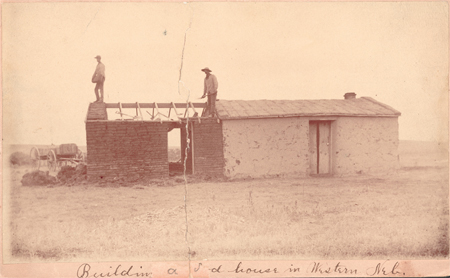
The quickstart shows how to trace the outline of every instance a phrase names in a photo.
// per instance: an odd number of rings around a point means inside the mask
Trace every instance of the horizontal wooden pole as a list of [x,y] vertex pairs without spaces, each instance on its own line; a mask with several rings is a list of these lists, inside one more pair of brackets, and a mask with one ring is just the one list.
[[[138,108],[137,103],[121,103],[121,108]],[[139,103],[140,108],[156,108],[156,107],[154,103]],[[158,107],[161,108],[173,108],[172,103],[157,103]],[[119,103],[105,103],[107,109],[108,108],[120,108]],[[204,108],[206,107],[206,103],[192,103],[192,105],[196,108]],[[178,108],[186,108],[188,104],[184,103],[174,103],[175,107]]]

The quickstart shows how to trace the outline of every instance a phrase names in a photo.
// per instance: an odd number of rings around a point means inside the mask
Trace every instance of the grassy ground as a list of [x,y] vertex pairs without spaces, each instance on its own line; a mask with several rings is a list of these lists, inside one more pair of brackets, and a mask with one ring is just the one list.
[[[227,182],[196,182],[187,184],[187,208],[184,207],[185,186],[183,182],[160,186],[144,184],[127,187],[103,187],[84,185],[68,187],[22,187],[19,182],[24,169],[12,169],[10,192],[6,189],[10,209],[6,219],[10,224],[9,236],[10,257],[4,253],[8,261],[27,261],[138,260],[186,260],[189,249],[193,259],[302,259],[394,259],[443,258],[448,256],[448,158],[440,151],[431,153],[428,147],[421,149],[413,145],[400,150],[403,168],[396,174],[380,176],[363,175],[341,178],[334,177],[258,179]],[[186,210],[188,223],[186,236]]]

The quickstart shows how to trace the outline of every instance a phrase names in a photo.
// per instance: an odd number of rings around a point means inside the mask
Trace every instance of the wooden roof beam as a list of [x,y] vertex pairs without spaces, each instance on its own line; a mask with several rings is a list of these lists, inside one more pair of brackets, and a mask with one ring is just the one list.
[[194,116],[192,117],[196,117],[198,114],[193,104],[191,103],[193,102],[189,102],[189,106],[191,107],[194,112]]
[[181,123],[181,119],[179,117],[176,107],[174,103],[171,103],[173,107],[177,120]]
[[122,105],[119,101],[118,106],[119,104],[119,113],[120,111],[121,120],[123,120],[122,109]]
[[[155,102],[153,103],[139,103],[139,104],[142,109],[151,108],[156,108],[155,106]],[[135,103],[122,103],[122,108],[126,109],[127,108],[137,108],[137,104]],[[172,107],[172,103],[158,103],[158,107],[162,109],[168,109]],[[119,108],[120,104],[121,103],[105,103],[106,108]],[[192,103],[192,105],[196,108],[202,108],[206,107],[206,103]],[[184,108],[186,107],[186,103],[174,103],[175,107],[178,108]]]
[[195,109],[193,104],[191,103],[193,102],[190,102],[188,103],[190,107],[191,107],[194,112],[194,113],[193,117],[197,117],[199,122],[200,124],[201,122],[201,120],[199,116],[198,118],[198,113]]
[[144,120],[143,117],[143,116],[140,106],[138,102],[136,102],[137,108],[137,112],[139,112],[142,122]]
[[[157,115],[161,114],[162,115],[159,110],[158,104],[155,102],[154,103],[155,107],[157,111]],[[162,120],[163,119],[159,118],[161,124],[162,124]]]

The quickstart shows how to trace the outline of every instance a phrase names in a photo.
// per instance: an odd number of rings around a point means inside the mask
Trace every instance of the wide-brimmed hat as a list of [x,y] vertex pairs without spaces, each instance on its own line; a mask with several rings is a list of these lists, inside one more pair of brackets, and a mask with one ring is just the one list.
[[203,69],[200,71],[209,72],[213,72],[207,67]]
[[100,58],[101,60],[101,56],[100,55],[96,55],[98,56],[94,57],[95,59]]

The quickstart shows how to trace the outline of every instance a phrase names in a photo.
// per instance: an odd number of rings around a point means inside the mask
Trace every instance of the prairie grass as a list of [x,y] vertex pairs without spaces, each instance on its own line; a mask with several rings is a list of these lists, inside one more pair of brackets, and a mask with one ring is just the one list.
[[[192,237],[192,247],[202,258],[215,259],[232,259],[237,256],[243,259],[326,259],[425,258],[448,257],[448,184],[445,173],[440,177],[427,170],[414,172],[404,171],[393,177],[372,179],[367,177],[346,179],[327,178],[297,181],[289,185],[290,181],[272,188],[262,188],[258,180],[249,189],[253,200],[245,200],[238,206],[222,208],[221,215],[234,215],[240,217],[241,222],[219,220],[212,231],[205,231],[201,225],[191,225]],[[421,175],[422,183],[415,179]]]
[[410,259],[443,258],[448,256],[448,171],[444,168],[419,168],[400,171],[396,174],[382,177],[360,176],[341,178],[284,178],[214,183],[198,183],[188,184],[187,206],[188,232],[186,237],[184,198],[184,184],[167,187],[160,187],[144,185],[132,187],[94,187],[84,186],[62,187],[23,187],[14,182],[11,189],[10,230],[9,260],[17,261],[146,260],[187,260],[190,246],[191,258],[216,260],[233,259],[358,259],[395,258]]

